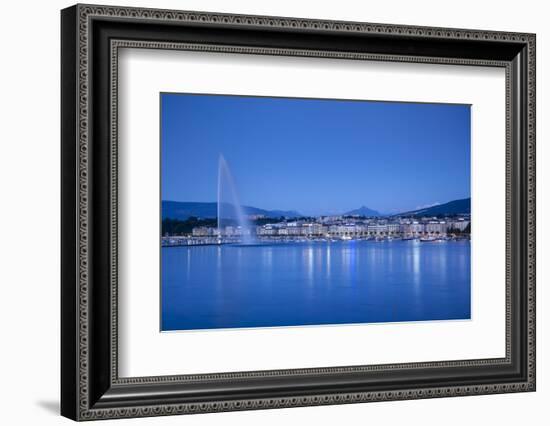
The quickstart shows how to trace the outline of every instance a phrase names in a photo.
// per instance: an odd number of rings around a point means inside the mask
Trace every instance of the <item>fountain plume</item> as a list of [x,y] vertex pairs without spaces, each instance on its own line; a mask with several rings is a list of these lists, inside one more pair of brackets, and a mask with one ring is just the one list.
[[218,234],[220,241],[223,237],[240,236],[241,243],[246,244],[251,244],[254,240],[253,230],[250,222],[245,214],[239,198],[237,192],[235,183],[227,162],[221,153],[218,162],[218,183],[217,206]]

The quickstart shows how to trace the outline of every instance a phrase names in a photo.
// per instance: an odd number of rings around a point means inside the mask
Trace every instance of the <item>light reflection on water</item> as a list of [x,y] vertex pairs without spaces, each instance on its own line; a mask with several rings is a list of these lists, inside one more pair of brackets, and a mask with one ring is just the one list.
[[162,249],[162,330],[171,330],[356,323],[460,319],[470,319],[470,242],[421,243],[417,241],[374,242],[370,241],[348,241],[350,242],[258,245],[253,247],[225,246],[171,247]]
[[331,276],[331,244],[327,244],[326,247],[326,256],[325,267],[326,271],[325,276],[327,280],[329,280]]

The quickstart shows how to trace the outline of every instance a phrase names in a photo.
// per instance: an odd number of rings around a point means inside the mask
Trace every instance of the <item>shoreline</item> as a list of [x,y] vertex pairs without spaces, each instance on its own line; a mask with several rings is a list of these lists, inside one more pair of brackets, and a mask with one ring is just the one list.
[[451,242],[471,241],[471,237],[437,237],[431,238],[427,237],[409,238],[396,237],[341,239],[263,239],[257,240],[252,243],[243,243],[239,241],[213,242],[190,242],[190,240],[181,238],[184,240],[180,243],[165,244],[161,242],[161,248],[180,247],[220,246],[234,246],[249,247],[269,245],[294,245],[317,243],[329,244],[348,243],[362,242],[383,243],[401,242],[426,243],[437,244]]

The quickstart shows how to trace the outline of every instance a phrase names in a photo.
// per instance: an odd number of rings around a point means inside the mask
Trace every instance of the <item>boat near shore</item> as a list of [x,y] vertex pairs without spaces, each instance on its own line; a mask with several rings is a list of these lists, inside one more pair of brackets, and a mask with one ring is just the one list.
[[437,242],[439,239],[435,237],[423,237],[418,240],[421,242]]
[[421,239],[420,237],[420,242],[432,242],[437,243],[446,242],[452,240],[451,238],[447,237],[422,237]]

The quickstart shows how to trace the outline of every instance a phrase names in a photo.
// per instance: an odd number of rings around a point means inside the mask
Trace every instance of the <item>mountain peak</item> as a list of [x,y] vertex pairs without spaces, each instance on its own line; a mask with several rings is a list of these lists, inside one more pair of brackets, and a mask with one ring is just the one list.
[[349,211],[343,214],[346,216],[381,216],[381,213],[375,210],[369,208],[363,205],[360,208]]

